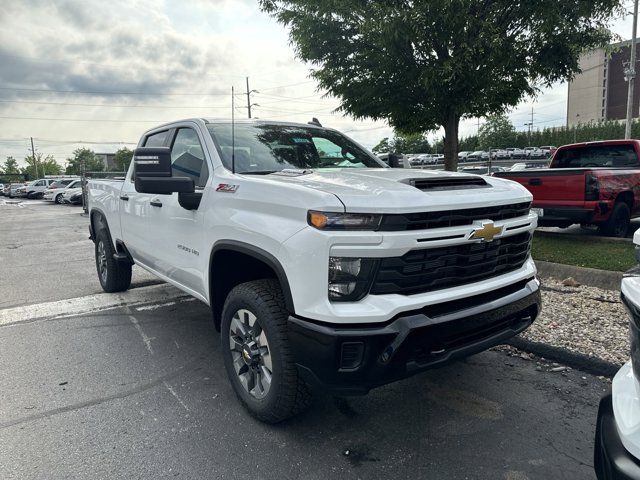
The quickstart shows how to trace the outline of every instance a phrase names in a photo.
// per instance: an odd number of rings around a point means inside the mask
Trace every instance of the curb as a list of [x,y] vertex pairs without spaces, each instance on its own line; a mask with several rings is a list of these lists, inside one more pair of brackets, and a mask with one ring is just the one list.
[[577,353],[558,347],[542,343],[530,341],[519,337],[509,340],[506,344],[529,353],[549,359],[570,367],[593,375],[611,378],[617,373],[621,366],[598,358]]
[[538,271],[538,275],[542,277],[551,277],[562,281],[569,277],[573,277],[578,283],[589,286],[610,290],[619,291],[623,275],[623,273],[569,265],[560,264],[552,262],[543,261],[534,259]]

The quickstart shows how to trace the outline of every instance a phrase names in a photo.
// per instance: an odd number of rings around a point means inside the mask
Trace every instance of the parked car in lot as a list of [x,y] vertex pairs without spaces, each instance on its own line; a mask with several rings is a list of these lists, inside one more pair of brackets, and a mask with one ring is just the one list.
[[0,196],[4,196],[4,189],[5,185],[2,183],[0,183]]
[[481,151],[475,151],[470,153],[467,157],[467,161],[479,161],[483,159],[483,155],[487,155],[487,159],[489,157],[488,156],[487,152]]
[[539,225],[565,227],[574,224],[596,224],[604,235],[622,237],[626,236],[631,218],[640,216],[640,140],[611,140],[567,145],[557,149],[548,169],[507,172],[497,174],[498,176],[519,182],[533,194],[533,204],[539,215]]
[[27,183],[25,186],[25,195],[28,199],[32,199],[43,198],[44,192],[54,180],[48,179],[40,179]]
[[503,149],[496,149],[491,151],[491,158],[499,160],[508,159],[510,158],[509,153],[507,150]]
[[525,147],[524,152],[525,150],[526,158],[533,159],[542,159],[546,158],[547,154],[544,151],[537,147]]
[[113,292],[129,289],[134,262],[212,307],[215,326],[220,330],[221,354],[230,382],[241,403],[261,421],[277,422],[294,415],[306,406],[313,388],[344,395],[365,393],[374,388],[491,347],[526,329],[536,319],[540,306],[535,266],[529,253],[537,216],[530,212],[531,193],[513,181],[448,172],[391,169],[340,132],[315,125],[250,120],[233,123],[219,120],[193,119],[162,125],[143,134],[125,180],[90,180],[87,188],[91,238],[95,241],[96,270],[103,290]]
[[78,178],[70,178],[68,179],[63,179],[55,181],[44,193],[44,200],[52,201],[58,204],[63,204],[63,197],[64,191],[69,188],[76,188],[81,186],[81,180]]
[[469,173],[479,175],[486,175],[490,172],[492,174],[497,172],[501,172],[506,170],[504,167],[492,166],[490,170],[488,166],[470,166],[468,167],[464,167],[458,170],[459,172],[464,173]]
[[78,181],[79,185],[75,186],[72,188],[67,188],[63,191],[62,196],[62,202],[68,204],[82,204],[82,190],[81,181]]
[[7,187],[5,187],[5,195],[10,198],[14,198],[16,197],[20,198],[26,196],[26,188],[24,183],[12,183]]
[[557,147],[553,146],[541,146],[540,149],[541,150],[544,152],[545,156],[549,157],[553,155],[557,149]]
[[463,162],[467,161],[468,156],[472,153],[468,151],[462,151],[458,153],[458,158],[459,162],[463,163]]
[[517,159],[526,158],[526,153],[523,149],[519,148],[511,147],[510,148],[506,148],[507,153],[508,152],[510,160],[511,159]]
[[[617,373],[612,382],[611,392],[604,396],[600,402],[597,421],[594,455],[594,464],[598,480],[640,480],[640,264],[627,272],[622,280],[621,291],[621,298],[628,311],[631,351],[631,359]],[[637,230],[633,239],[636,249],[640,249],[640,230]]]

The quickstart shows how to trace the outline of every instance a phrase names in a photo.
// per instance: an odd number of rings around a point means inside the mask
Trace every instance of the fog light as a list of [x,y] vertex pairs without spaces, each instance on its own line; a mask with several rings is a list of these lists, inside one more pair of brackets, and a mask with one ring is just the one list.
[[356,301],[364,297],[368,292],[373,277],[373,273],[377,260],[373,259],[344,257],[329,257],[328,286],[328,294],[331,301]]

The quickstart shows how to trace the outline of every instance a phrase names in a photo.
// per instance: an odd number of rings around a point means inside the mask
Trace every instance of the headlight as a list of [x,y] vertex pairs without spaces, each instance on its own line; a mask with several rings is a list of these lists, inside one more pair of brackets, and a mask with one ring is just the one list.
[[373,279],[373,273],[377,264],[377,260],[370,258],[330,257],[329,262],[328,287],[328,296],[331,301],[358,301],[368,294]]
[[341,213],[308,211],[308,224],[320,230],[368,230],[375,231],[379,227],[381,219],[381,215],[369,214],[361,214]]

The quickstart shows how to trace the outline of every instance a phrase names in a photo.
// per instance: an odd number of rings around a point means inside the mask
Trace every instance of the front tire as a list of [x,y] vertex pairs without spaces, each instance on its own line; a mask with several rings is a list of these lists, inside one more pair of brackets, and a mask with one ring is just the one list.
[[58,204],[62,204],[63,202],[63,195],[61,194],[59,194],[55,196],[55,203]]
[[95,253],[96,267],[100,283],[104,291],[108,293],[119,292],[127,290],[131,284],[132,268],[131,264],[126,262],[116,260],[113,256],[115,252],[107,231],[105,228],[101,228],[97,231],[95,245]]
[[600,226],[600,231],[603,235],[612,237],[625,238],[627,235],[630,223],[630,210],[627,204],[623,202],[617,202],[615,205],[609,219]]
[[296,415],[307,407],[311,398],[308,387],[298,374],[290,348],[287,333],[288,312],[285,306],[282,291],[278,282],[273,279],[264,279],[241,284],[232,289],[226,299],[222,315],[221,330],[221,345],[225,367],[232,386],[238,398],[251,415],[264,422],[276,423]]

